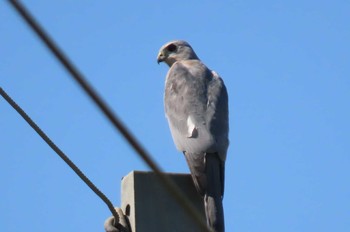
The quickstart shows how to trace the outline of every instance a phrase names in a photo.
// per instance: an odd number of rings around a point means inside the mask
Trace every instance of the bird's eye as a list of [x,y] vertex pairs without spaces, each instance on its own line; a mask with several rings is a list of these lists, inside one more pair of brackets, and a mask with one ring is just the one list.
[[177,47],[175,46],[177,45],[171,44],[167,46],[167,50],[171,52],[172,52],[176,51]]

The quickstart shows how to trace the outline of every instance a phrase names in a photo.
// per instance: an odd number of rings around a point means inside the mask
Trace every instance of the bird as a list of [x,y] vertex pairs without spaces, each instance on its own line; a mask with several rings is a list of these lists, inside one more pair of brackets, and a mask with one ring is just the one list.
[[225,169],[225,163],[229,142],[228,135],[229,131],[228,104],[228,93],[222,78],[214,71],[208,68],[198,57],[189,43],[183,40],[175,40],[167,43],[160,48],[157,58],[158,64],[162,62],[166,63],[169,67],[166,77],[164,99],[164,106],[166,115],[173,140],[177,149],[183,153],[189,167],[192,179],[197,190],[203,199],[207,224],[210,229],[215,232],[225,232],[223,204],[222,203],[224,193]]

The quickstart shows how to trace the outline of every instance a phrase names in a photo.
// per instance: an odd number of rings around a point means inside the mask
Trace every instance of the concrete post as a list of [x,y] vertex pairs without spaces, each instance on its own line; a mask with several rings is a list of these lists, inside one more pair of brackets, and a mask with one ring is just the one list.
[[[133,171],[122,179],[121,207],[124,213],[128,218],[132,232],[201,232],[198,226],[187,214],[183,209],[161,185],[155,174],[150,172]],[[179,187],[203,216],[203,220],[205,220],[205,216],[202,199],[195,189],[190,174],[167,174]]]

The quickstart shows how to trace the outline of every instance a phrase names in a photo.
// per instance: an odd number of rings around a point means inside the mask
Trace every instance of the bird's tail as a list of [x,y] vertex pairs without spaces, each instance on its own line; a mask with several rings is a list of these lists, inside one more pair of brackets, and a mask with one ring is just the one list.
[[211,229],[216,232],[225,232],[224,219],[224,215],[222,202],[223,192],[223,165],[220,159],[217,154],[206,154],[206,166],[207,186],[207,190],[204,196],[204,204],[207,222]]
[[196,154],[184,152],[185,156],[191,172],[192,178],[199,194],[203,197],[204,201],[204,205],[206,216],[208,226],[215,232],[224,232],[224,217],[222,201],[223,194],[224,188],[224,164],[223,162],[216,153]]

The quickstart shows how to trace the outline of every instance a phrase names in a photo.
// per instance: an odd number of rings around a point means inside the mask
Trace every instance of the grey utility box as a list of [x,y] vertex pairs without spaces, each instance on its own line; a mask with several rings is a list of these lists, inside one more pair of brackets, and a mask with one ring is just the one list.
[[[172,196],[160,183],[157,176],[151,172],[133,171],[123,178],[121,190],[121,207],[124,213],[128,218],[132,232],[202,232],[199,227],[195,222],[184,210]],[[205,216],[202,199],[196,190],[189,174],[167,174],[183,192],[184,194],[200,212],[205,221]]]

